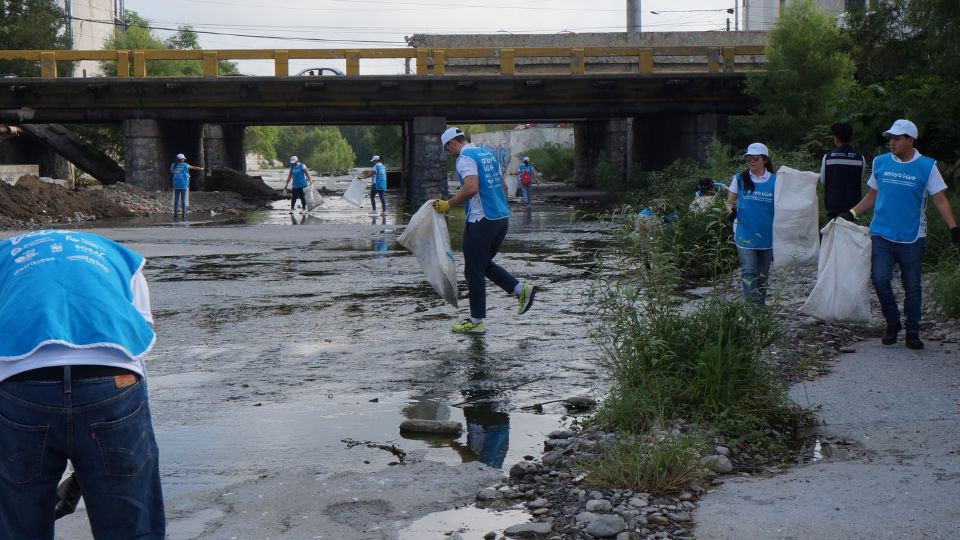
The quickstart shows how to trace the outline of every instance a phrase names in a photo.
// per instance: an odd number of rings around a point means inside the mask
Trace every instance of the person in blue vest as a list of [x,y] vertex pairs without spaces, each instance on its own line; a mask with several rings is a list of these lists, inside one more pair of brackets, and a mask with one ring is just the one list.
[[145,376],[144,358],[155,343],[148,288],[142,272],[146,260],[135,252],[100,235],[67,230],[39,230],[0,241],[0,443],[0,539],[53,539],[57,487],[69,459],[82,492],[93,536],[98,539],[131,538],[162,540],[166,531],[157,446],[152,425]]
[[171,164],[170,171],[172,175],[172,183],[174,191],[174,196],[173,213],[175,218],[178,211],[178,206],[181,209],[183,218],[186,219],[187,205],[187,196],[190,185],[189,170],[203,171],[202,166],[194,166],[187,164],[185,154],[180,153],[176,155],[176,162]]
[[734,236],[739,256],[741,268],[742,294],[746,300],[758,305],[765,305],[769,271],[773,258],[773,235],[774,199],[776,177],[767,147],[760,143],[754,143],[749,145],[743,157],[747,165],[747,169],[735,175],[728,187],[727,207],[730,211],[729,218],[734,223]]
[[521,164],[516,171],[517,180],[520,188],[522,204],[526,206],[530,206],[532,199],[532,187],[534,182],[539,186],[539,178],[534,168],[530,163],[529,157],[524,157]]
[[899,266],[904,292],[904,311],[906,319],[906,346],[912,349],[921,349],[925,346],[919,336],[922,298],[921,281],[921,268],[927,229],[925,214],[928,194],[950,231],[952,243],[960,250],[960,231],[945,193],[947,188],[934,159],[922,155],[913,147],[919,134],[916,125],[907,119],[898,119],[883,135],[888,138],[890,152],[874,158],[871,175],[867,184],[870,190],[854,207],[838,216],[849,221],[872,209],[874,214],[870,224],[871,244],[871,277],[886,324],[881,340],[884,345],[894,345],[903,326],[900,311],[891,285],[893,265]]
[[853,128],[847,123],[838,122],[831,126],[835,148],[823,156],[820,171],[820,179],[824,187],[824,204],[828,220],[832,220],[840,214],[846,211],[860,201],[863,195],[862,185],[865,168],[865,158],[850,145],[853,134]]
[[370,161],[373,165],[371,169],[364,172],[363,177],[371,177],[370,194],[370,199],[373,213],[376,213],[376,197],[378,194],[381,202],[381,214],[386,214],[386,204],[385,197],[387,186],[387,167],[382,162],[380,155],[373,155]]
[[531,308],[538,287],[520,281],[493,261],[507,233],[509,212],[506,195],[506,187],[497,158],[487,150],[467,142],[465,135],[459,128],[452,127],[441,133],[442,148],[456,159],[456,170],[462,187],[450,200],[434,200],[433,207],[437,212],[446,213],[452,207],[464,205],[466,217],[462,243],[466,279],[469,293],[470,317],[452,326],[452,331],[459,333],[477,334],[485,332],[484,319],[486,315],[486,279],[490,279],[505,291],[519,298],[518,314],[524,314]]
[[290,203],[290,213],[294,213],[296,202],[299,199],[301,203],[301,213],[307,213],[308,211],[304,189],[312,182],[306,166],[295,155],[290,157],[290,167],[284,188],[285,191],[292,181],[292,187]]

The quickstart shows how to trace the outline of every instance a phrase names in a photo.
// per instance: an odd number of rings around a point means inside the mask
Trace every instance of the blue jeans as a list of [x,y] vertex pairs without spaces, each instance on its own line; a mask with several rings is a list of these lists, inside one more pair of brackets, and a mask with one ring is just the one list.
[[69,459],[73,464],[85,504],[93,535],[97,539],[164,539],[165,521],[158,462],[158,451],[152,427],[145,383],[142,379],[127,387],[117,389],[113,376],[70,381],[0,381],[0,538],[49,540],[54,538],[54,508],[58,483]]
[[385,190],[380,190],[375,188],[371,188],[370,193],[370,202],[371,200],[372,211],[376,211],[376,201],[375,197],[378,193],[381,203],[382,211],[386,213]]
[[178,209],[182,209],[182,213],[184,218],[187,210],[186,199],[188,189],[174,189],[174,199],[173,212],[176,216]]
[[306,211],[307,207],[304,188],[300,188],[294,187],[291,191],[291,196],[290,205],[291,211],[295,209],[295,205],[298,198],[301,202],[301,209]]
[[769,271],[773,257],[773,249],[756,250],[739,247],[738,251],[741,267],[742,292],[744,299],[758,305],[764,305],[766,296]]
[[486,279],[488,278],[511,295],[519,281],[493,261],[506,235],[508,228],[508,218],[496,220],[482,219],[478,222],[466,224],[463,235],[464,272],[468,287],[471,318],[483,319],[486,315]]
[[884,319],[888,325],[900,324],[900,312],[891,285],[893,267],[895,263],[899,266],[904,292],[904,310],[906,318],[905,328],[907,333],[919,333],[922,294],[921,287],[921,264],[925,248],[925,238],[920,238],[912,243],[895,243],[877,235],[872,235],[871,277],[877,296],[880,302]]
[[520,188],[522,203],[525,205],[530,205],[532,197],[532,184],[526,185],[520,184],[519,188]]

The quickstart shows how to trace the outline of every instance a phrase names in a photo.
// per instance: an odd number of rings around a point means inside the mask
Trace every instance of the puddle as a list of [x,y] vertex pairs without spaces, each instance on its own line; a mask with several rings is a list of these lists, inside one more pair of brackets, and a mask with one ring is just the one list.
[[492,531],[499,532],[510,526],[530,521],[529,513],[518,509],[497,511],[470,506],[458,509],[433,513],[423,517],[398,533],[398,540],[417,540],[446,538],[449,533],[454,532],[459,534],[466,540],[482,540],[485,534]]

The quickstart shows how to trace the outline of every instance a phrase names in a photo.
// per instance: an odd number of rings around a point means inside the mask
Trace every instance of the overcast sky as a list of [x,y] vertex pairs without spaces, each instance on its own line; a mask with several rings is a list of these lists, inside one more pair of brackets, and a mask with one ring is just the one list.
[[[625,0],[464,0],[460,3],[441,0],[224,0],[126,0],[126,9],[138,12],[159,27],[192,26],[196,31],[284,38],[274,39],[200,33],[200,43],[206,49],[237,49],[402,47],[406,45],[403,37],[418,33],[498,33],[621,32],[626,29]],[[736,0],[643,0],[642,5],[643,31],[725,30],[728,15],[725,9],[733,7]],[[361,62],[361,73],[400,73],[403,69],[403,60],[365,61]],[[241,72],[266,76],[274,72],[271,62],[247,61],[240,63]],[[290,61],[290,72],[319,65],[343,68],[342,61]],[[171,33],[157,30],[156,34],[165,37]]]

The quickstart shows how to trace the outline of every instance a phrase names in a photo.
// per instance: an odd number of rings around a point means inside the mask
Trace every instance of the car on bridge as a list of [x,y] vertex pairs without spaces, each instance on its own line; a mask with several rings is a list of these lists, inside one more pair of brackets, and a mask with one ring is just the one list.
[[313,67],[302,70],[295,75],[298,76],[346,76],[343,72],[335,68],[325,67]]

